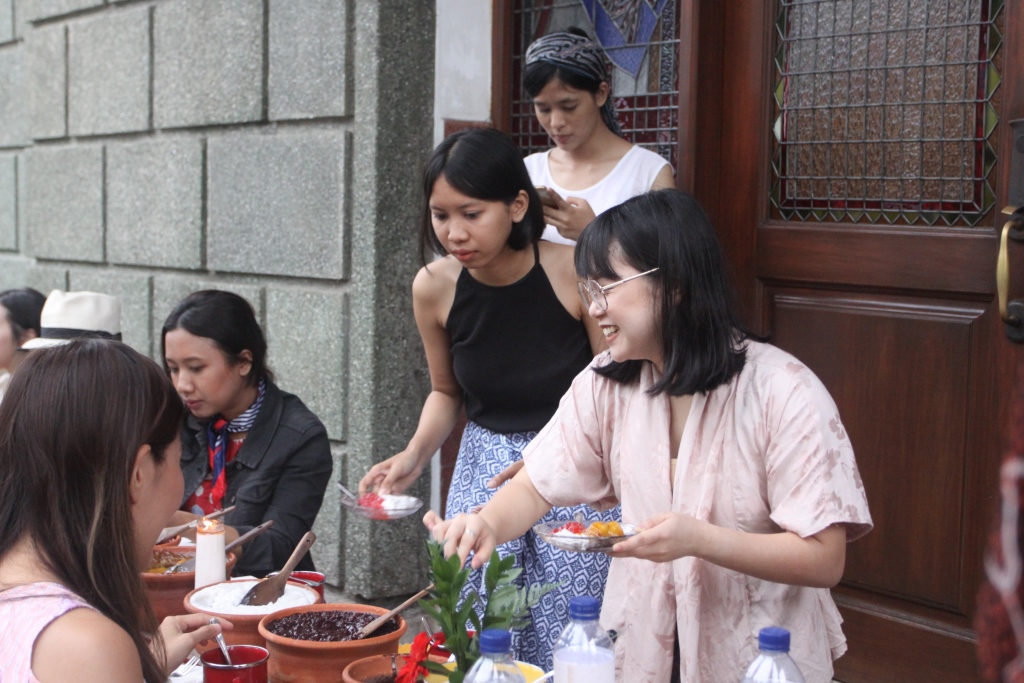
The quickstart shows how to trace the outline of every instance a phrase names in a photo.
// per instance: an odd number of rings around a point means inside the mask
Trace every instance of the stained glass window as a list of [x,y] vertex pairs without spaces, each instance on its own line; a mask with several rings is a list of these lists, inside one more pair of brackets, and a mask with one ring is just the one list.
[[976,225],[995,204],[991,175],[995,162],[992,140],[996,127],[1003,0],[779,0],[775,27],[777,42],[774,64],[776,70],[772,204],[774,217],[790,220],[916,224]]
[[662,155],[676,167],[678,128],[678,46],[679,0],[514,0],[513,9],[512,107],[511,134],[526,154],[544,150],[553,145],[536,120],[531,101],[522,86],[522,57],[530,43],[538,37],[574,26],[580,27],[602,44],[608,57],[609,79],[619,121],[625,138]]

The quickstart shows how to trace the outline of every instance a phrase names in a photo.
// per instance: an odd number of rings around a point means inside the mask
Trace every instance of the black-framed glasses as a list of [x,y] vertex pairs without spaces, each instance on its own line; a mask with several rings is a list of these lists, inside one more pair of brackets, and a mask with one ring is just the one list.
[[593,302],[603,311],[607,311],[607,298],[605,292],[613,288],[630,281],[655,272],[660,269],[656,267],[649,270],[620,280],[603,286],[592,280],[582,281],[578,281],[578,290],[583,301],[588,309]]

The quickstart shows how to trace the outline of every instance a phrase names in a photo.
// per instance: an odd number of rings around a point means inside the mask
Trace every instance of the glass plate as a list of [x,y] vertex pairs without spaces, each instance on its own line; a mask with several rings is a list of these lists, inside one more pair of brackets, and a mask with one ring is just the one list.
[[341,498],[342,504],[356,514],[365,518],[375,520],[393,520],[403,518],[415,513],[423,506],[422,500],[411,496],[399,495],[389,495],[380,496],[386,505],[389,501],[393,501],[393,506],[389,508],[361,505],[358,498],[352,496],[343,491]]
[[573,552],[595,552],[608,553],[614,544],[637,534],[636,525],[621,523],[624,534],[620,536],[600,537],[570,536],[560,536],[553,533],[554,529],[572,521],[580,521],[586,528],[591,522],[580,520],[563,520],[559,521],[537,524],[532,529],[542,540],[560,549]]

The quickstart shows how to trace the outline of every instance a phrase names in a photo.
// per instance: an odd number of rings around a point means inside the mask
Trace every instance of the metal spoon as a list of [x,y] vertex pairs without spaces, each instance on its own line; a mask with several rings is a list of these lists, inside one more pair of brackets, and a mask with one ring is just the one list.
[[359,497],[338,481],[337,485],[340,490],[347,496],[354,501],[357,501]]
[[[215,637],[217,643],[225,659],[226,664],[231,665],[232,664],[222,633],[218,633]],[[219,621],[215,618],[211,618],[209,623],[212,625],[219,625]]]

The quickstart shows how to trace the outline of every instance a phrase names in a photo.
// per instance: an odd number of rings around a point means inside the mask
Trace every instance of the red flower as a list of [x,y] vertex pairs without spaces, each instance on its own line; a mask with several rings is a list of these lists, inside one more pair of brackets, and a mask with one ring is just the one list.
[[398,670],[398,674],[395,678],[395,683],[415,683],[420,680],[420,676],[425,676],[429,673],[423,664],[434,645],[439,645],[444,642],[444,634],[440,634],[436,640],[431,640],[428,633],[420,633],[413,639],[413,643],[410,647],[409,653],[406,657],[406,663]]

